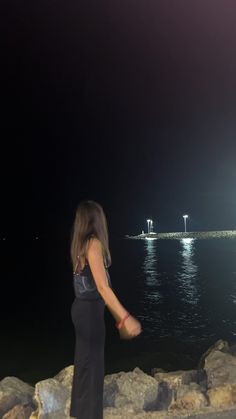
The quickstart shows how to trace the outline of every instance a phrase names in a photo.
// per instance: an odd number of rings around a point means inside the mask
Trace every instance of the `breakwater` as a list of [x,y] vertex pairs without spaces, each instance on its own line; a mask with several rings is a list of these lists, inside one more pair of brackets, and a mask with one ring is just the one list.
[[[235,419],[236,413],[236,345],[229,345],[227,341],[218,340],[202,355],[196,368],[192,370],[165,371],[156,364],[150,374],[146,374],[138,366],[132,371],[126,372],[122,371],[104,376],[103,407],[104,419],[193,419]],[[69,365],[52,377],[40,381],[32,385],[14,376],[8,376],[0,381],[1,396],[0,401],[0,418],[5,419],[21,418],[26,419],[69,419],[72,383],[74,371],[74,365]]]
[[209,231],[187,232],[176,232],[150,233],[146,233],[138,235],[126,235],[125,238],[130,239],[160,239],[158,240],[169,239],[175,240],[184,239],[207,239],[230,238],[236,238],[236,230],[224,230],[222,231]]

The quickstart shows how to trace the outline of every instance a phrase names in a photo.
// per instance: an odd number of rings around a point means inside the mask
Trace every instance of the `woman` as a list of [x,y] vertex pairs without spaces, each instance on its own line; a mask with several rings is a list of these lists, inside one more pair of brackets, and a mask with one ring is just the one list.
[[141,334],[141,323],[128,313],[116,296],[112,289],[107,268],[111,265],[111,258],[109,248],[107,224],[105,215],[101,206],[93,201],[84,201],[79,204],[76,213],[71,244],[71,255],[74,272],[74,284],[75,298],[71,307],[71,315],[75,330],[76,342],[74,360],[74,371],[71,396],[70,416],[80,419],[103,419],[103,413],[104,354],[105,332],[104,315],[105,304],[116,321],[116,325],[122,339],[129,339]]

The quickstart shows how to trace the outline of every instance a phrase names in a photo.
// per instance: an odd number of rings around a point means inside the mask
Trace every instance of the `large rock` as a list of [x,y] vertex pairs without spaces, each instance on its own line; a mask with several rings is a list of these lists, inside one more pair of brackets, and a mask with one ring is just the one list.
[[2,416],[16,405],[21,404],[32,404],[32,399],[34,392],[34,387],[33,387],[14,376],[9,376],[0,381],[0,418]]
[[21,405],[22,404],[18,404],[16,405],[6,413],[4,415],[2,418],[3,419],[28,419],[30,416],[34,409],[32,405],[31,404],[27,404]]
[[122,376],[123,372],[118,372],[120,373],[109,374],[105,376],[104,381],[104,382],[103,403],[104,407],[115,407],[116,403],[116,397],[119,392],[118,386],[116,380],[118,377]]
[[209,389],[207,393],[208,399],[209,397],[209,402],[212,407],[219,408],[227,408],[236,405],[236,384],[229,384],[227,385],[221,386],[214,388]]
[[154,373],[154,378],[158,381],[159,385],[159,396],[160,394],[160,389],[165,387],[165,397],[162,397],[162,409],[195,409],[207,405],[206,398],[202,392],[206,392],[207,388],[206,375],[205,371],[201,370],[197,370],[183,371],[178,371],[165,373],[161,372]]
[[168,372],[160,372],[154,373],[154,377],[159,383],[163,382],[167,383],[170,388],[170,389],[175,390],[182,385],[187,385],[191,383],[195,383],[199,384],[203,391],[206,390],[207,386],[207,379],[206,372],[203,370],[178,370],[180,371]]
[[51,378],[51,379],[42,380],[36,384],[35,389],[34,400],[37,405],[37,409],[31,414],[30,419],[64,419],[69,417],[70,395],[70,390],[65,386],[55,379]]
[[198,410],[208,405],[208,401],[205,395],[202,393],[199,385],[195,383],[191,383],[188,385],[182,385],[178,387],[176,391],[175,402],[170,406],[170,410]]
[[74,366],[73,365],[69,365],[71,366],[66,367],[60,371],[57,375],[53,377],[55,379],[65,386],[67,389],[71,391],[72,385],[73,374],[74,370]]
[[128,405],[129,407],[138,410],[154,410],[158,408],[158,382],[152,377],[146,374],[138,368],[136,368],[131,372],[121,372],[116,374],[106,375],[104,382],[104,407],[115,407],[120,408]]
[[41,381],[36,384],[35,389],[34,400],[37,405],[37,409],[31,414],[30,418],[33,419],[47,418],[48,419],[62,419],[69,418],[69,412],[71,400],[72,379],[73,377],[74,367],[75,366],[71,365],[64,368],[56,375],[53,378]]
[[236,384],[236,357],[235,357],[229,353],[225,353],[220,351],[214,351],[207,356],[205,360],[205,370],[207,374],[208,382],[208,388],[212,388],[229,384]]
[[221,340],[219,340],[213,344],[201,357],[199,363],[198,368],[200,369],[204,369],[205,365],[205,360],[208,356],[216,351],[227,352],[229,352],[229,345],[227,341]]

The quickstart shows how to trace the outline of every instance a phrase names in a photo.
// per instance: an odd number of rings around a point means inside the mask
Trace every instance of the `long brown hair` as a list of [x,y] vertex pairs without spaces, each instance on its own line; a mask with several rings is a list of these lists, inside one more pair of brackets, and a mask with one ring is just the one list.
[[[107,221],[103,209],[100,204],[94,201],[90,200],[86,200],[81,202],[78,206],[76,211],[74,223],[72,232],[71,245],[71,258],[74,271],[77,265],[81,268],[80,260],[85,259],[86,255],[87,245],[91,237],[95,237],[100,240],[102,246],[103,256],[107,267],[111,265],[111,257],[109,249],[109,243]],[[81,256],[79,261],[77,256]]]

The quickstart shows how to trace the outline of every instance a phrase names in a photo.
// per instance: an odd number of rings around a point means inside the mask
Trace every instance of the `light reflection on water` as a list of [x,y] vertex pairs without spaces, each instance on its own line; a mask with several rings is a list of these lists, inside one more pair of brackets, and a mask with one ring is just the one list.
[[[198,303],[199,297],[197,286],[197,278],[198,270],[197,266],[194,262],[194,239],[182,239],[181,242],[182,249],[180,251],[181,259],[180,268],[175,275],[177,282],[177,292],[180,300],[184,301],[185,303],[194,305]],[[157,241],[154,239],[149,239],[144,242],[145,252],[146,254],[143,265],[143,271],[145,276],[146,292],[146,298],[151,302],[159,303],[163,298],[161,290],[161,273],[158,268],[158,254]]]
[[[142,267],[145,284],[143,295],[142,313],[141,318],[144,322],[145,333],[150,336],[168,337],[172,336],[184,340],[195,341],[197,334],[199,339],[205,339],[209,334],[207,317],[203,318],[199,302],[201,295],[201,291],[199,288],[199,270],[195,260],[195,239],[183,239],[176,245],[175,254],[170,254],[166,265],[161,264],[163,254],[159,253],[160,242],[157,240],[144,240],[144,247],[145,255]],[[176,252],[178,255],[178,263],[176,264]],[[175,264],[173,269],[173,257],[175,260]]]
[[180,252],[182,258],[182,262],[180,268],[180,269],[177,273],[176,278],[179,283],[179,287],[180,299],[184,301],[185,303],[195,305],[199,302],[199,295],[197,285],[197,278],[198,270],[197,266],[194,262],[194,244],[195,240],[191,238],[185,238],[181,240],[182,248]]
[[155,239],[147,239],[145,242],[145,246],[146,256],[143,265],[143,270],[145,275],[146,283],[146,289],[148,293],[149,300],[156,302],[159,302],[162,296],[160,292],[157,287],[161,284],[159,279],[160,275],[157,270],[157,250],[156,243],[157,243]]
[[162,321],[161,315],[159,307],[163,300],[163,296],[161,292],[161,275],[158,269],[158,254],[157,241],[154,239],[145,239],[144,244],[145,256],[142,268],[144,274],[145,282],[145,286],[143,292],[143,309],[142,314],[140,317],[145,323],[145,328],[144,335],[152,333],[160,329]]

